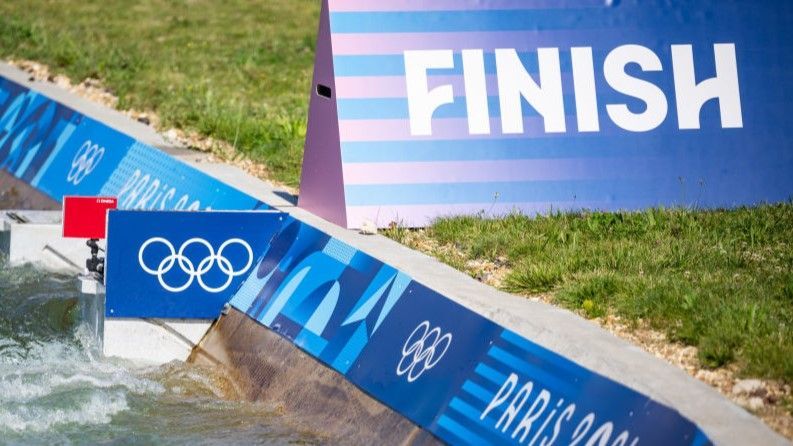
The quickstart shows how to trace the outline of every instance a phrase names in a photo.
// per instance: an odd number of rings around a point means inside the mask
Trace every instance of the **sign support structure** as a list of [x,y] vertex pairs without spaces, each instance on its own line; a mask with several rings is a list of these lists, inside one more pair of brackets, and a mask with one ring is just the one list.
[[322,4],[316,50],[313,78],[300,187],[299,205],[328,220],[343,226],[347,226],[341,153],[339,149],[339,134],[335,79],[333,69],[333,60],[328,9],[328,1],[324,0]]

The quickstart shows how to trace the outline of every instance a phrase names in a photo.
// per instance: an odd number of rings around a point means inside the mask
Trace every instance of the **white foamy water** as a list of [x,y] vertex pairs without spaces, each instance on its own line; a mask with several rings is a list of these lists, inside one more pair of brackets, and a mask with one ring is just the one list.
[[316,435],[304,431],[271,408],[234,400],[233,387],[219,371],[179,363],[144,368],[128,362],[100,357],[89,329],[80,322],[81,309],[86,303],[86,297],[80,295],[76,279],[43,273],[30,267],[8,268],[0,265],[0,445],[57,444],[280,444],[308,444],[321,442]]
[[131,394],[155,396],[164,392],[163,386],[156,382],[136,376],[128,369],[114,363],[99,360],[91,355],[85,345],[79,342],[71,345],[59,340],[50,340],[40,343],[34,343],[22,357],[12,356],[0,356],[0,406],[3,410],[0,414],[0,431],[30,432],[45,431],[64,424],[96,424],[109,423],[114,415],[129,408],[127,396]]

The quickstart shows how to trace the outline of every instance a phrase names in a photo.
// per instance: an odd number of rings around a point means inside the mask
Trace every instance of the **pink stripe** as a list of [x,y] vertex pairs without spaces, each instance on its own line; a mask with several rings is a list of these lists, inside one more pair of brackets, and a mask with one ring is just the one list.
[[329,0],[329,8],[331,12],[398,11],[429,11],[462,10],[494,10],[517,9],[557,9],[591,7],[603,7],[603,0],[525,0],[521,1],[511,0],[390,0]]
[[430,225],[436,218],[452,216],[481,214],[488,218],[493,218],[510,214],[518,210],[527,215],[545,214],[551,211],[574,209],[596,209],[605,207],[603,202],[564,202],[556,201],[554,202],[507,203],[480,203],[449,205],[423,205],[357,206],[347,207],[347,222],[349,228],[359,228],[364,221],[373,221],[379,228],[388,227],[392,222],[402,227],[422,227]]
[[542,118],[538,117],[524,118],[524,134],[502,134],[500,119],[491,119],[491,135],[469,135],[467,118],[434,119],[432,123],[432,136],[414,136],[410,134],[409,123],[408,119],[376,120],[339,120],[340,136],[342,142],[368,141],[437,140],[472,139],[494,139],[524,137],[524,138],[541,137],[569,136],[569,132],[575,129],[575,116],[567,116],[567,123],[568,133],[546,133],[544,129],[544,123]]
[[498,48],[514,48],[520,51],[533,51],[540,47],[557,47],[568,48],[572,46],[592,46],[593,33],[596,32],[599,46],[609,48],[624,44],[624,28],[620,30],[565,30],[519,31],[469,32],[404,33],[331,34],[334,55],[376,55],[401,54],[406,50],[450,49],[458,52],[464,49],[481,49],[491,52]]
[[[615,178],[615,171],[618,178],[629,178],[647,171],[634,164],[640,160],[633,160],[632,170],[624,171],[625,160],[617,158],[569,158],[567,159],[540,159],[469,161],[371,163],[348,163],[343,165],[344,178],[347,185],[366,184],[412,184],[511,181],[543,181]],[[650,169],[659,163],[658,159],[645,158],[640,161]]]
[[[358,77],[338,77],[335,79],[336,93],[336,97],[340,99],[369,98],[381,98],[406,97],[406,89],[405,78],[402,76],[382,76],[378,77],[364,76]],[[449,78],[454,78],[454,76],[443,76]]]
[[[405,78],[401,76],[382,76],[378,77],[368,76],[360,76],[358,77],[339,77],[335,78],[336,97],[340,99],[383,98],[407,98]],[[462,75],[450,76],[435,75],[428,77],[428,85],[429,89],[448,84],[452,85],[454,93],[458,98],[465,95],[464,79]],[[486,80],[486,88],[491,95],[495,95],[498,90],[497,79],[495,75],[487,75]],[[563,92],[567,93],[572,92],[573,85],[572,74],[562,73]]]
[[[384,76],[378,77],[363,76],[359,77],[336,77],[337,98],[342,99],[365,98],[406,98],[407,94],[404,76]],[[428,83],[429,90],[441,85],[451,84],[458,95],[464,94],[464,80],[462,76],[428,76]],[[497,91],[497,80],[495,76],[487,76],[487,91]]]

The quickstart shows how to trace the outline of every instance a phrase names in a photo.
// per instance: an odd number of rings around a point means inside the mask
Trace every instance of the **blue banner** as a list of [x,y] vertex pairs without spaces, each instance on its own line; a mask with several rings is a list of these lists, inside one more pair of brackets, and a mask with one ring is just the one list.
[[149,210],[235,210],[270,209],[264,203],[158,150],[52,100],[6,79],[0,78],[0,167],[59,202],[66,195],[100,195],[118,197],[120,209]]
[[480,316],[416,282],[412,282],[377,336],[373,336],[347,375],[349,379],[379,399],[452,444],[516,444],[701,445],[710,443],[704,433],[674,410],[622,385],[584,368]]
[[260,253],[266,251],[271,240],[281,227],[286,214],[272,211],[226,212],[187,212],[123,211],[109,211],[106,268],[106,317],[126,317],[193,318],[214,319],[257,263]]
[[454,444],[565,444],[631,446],[640,445],[703,445],[711,443],[698,427],[676,411],[644,395],[589,370],[522,337],[418,283],[397,270],[308,225],[290,218],[271,242],[260,262],[230,301],[231,305],[288,339],[321,362],[339,372],[359,388],[447,442]]
[[10,81],[0,78],[0,168],[29,183],[40,177],[46,169],[50,155],[60,149],[81,121],[82,116],[66,107]]
[[645,209],[656,206],[718,208],[786,201],[793,197],[793,146],[788,123],[793,93],[793,54],[789,40],[793,1],[676,0],[542,0],[323,1],[313,87],[334,86],[330,98],[311,93],[300,205],[341,225],[359,227],[368,220],[378,225],[424,226],[441,216],[483,213],[493,217],[518,211],[531,215],[556,211]]

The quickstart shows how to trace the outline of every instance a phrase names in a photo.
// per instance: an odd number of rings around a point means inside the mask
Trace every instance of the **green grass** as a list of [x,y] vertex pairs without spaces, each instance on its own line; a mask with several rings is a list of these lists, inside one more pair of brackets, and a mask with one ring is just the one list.
[[55,72],[65,74],[75,81],[91,77],[99,79],[119,97],[119,107],[156,111],[161,118],[163,126],[190,129],[232,144],[241,152],[268,167],[274,179],[295,187],[299,179],[320,2],[315,0],[220,1],[208,0],[96,0],[63,2],[48,0],[8,0],[0,2],[0,57],[29,59],[48,64]]
[[[742,374],[793,382],[793,204],[787,204],[724,211],[650,210],[643,212],[555,214],[536,218],[514,215],[499,219],[488,219],[476,216],[441,219],[425,232],[441,246],[453,246],[453,251],[436,248],[434,253],[457,268],[465,269],[466,261],[475,259],[506,262],[509,270],[503,285],[506,290],[526,294],[549,292],[554,302],[592,317],[613,313],[635,324],[641,321],[665,333],[673,340],[698,347],[700,363],[706,367],[716,367],[735,362]],[[392,229],[389,236],[405,240],[405,230]]]

